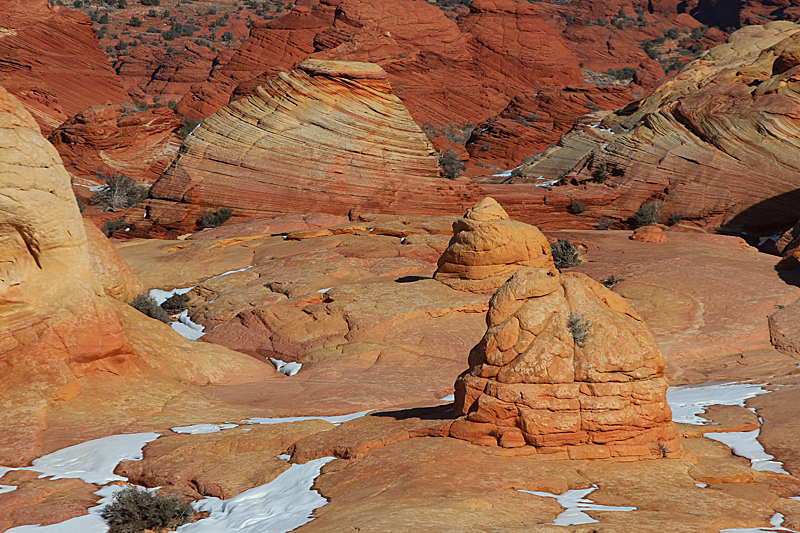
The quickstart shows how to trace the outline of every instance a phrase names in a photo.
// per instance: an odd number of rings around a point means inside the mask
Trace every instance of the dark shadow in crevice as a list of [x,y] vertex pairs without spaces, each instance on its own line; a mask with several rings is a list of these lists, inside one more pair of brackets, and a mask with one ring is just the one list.
[[401,283],[410,283],[418,281],[433,279],[429,277],[415,276],[402,276],[404,277],[397,278],[394,282]]
[[414,418],[424,420],[451,420],[456,418],[454,413],[452,403],[431,407],[422,407],[402,409],[372,413],[369,415],[375,417],[383,417],[392,418],[396,420],[401,420]]

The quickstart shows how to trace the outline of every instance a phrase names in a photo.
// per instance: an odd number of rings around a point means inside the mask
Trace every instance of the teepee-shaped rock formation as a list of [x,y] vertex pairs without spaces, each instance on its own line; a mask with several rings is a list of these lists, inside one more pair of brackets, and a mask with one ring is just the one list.
[[468,210],[466,214],[453,223],[454,236],[439,260],[434,278],[455,289],[473,292],[491,292],[498,288],[520,267],[550,267],[554,265],[548,241],[537,227],[510,219],[507,213],[493,198],[487,197]]
[[238,215],[252,216],[273,214],[322,212],[344,216],[353,209],[363,212],[426,213],[448,213],[473,203],[479,195],[479,188],[470,180],[448,180],[440,177],[438,161],[431,144],[401,102],[394,94],[383,69],[375,64],[339,61],[305,60],[291,74],[281,73],[249,97],[233,102],[205,120],[185,141],[179,156],[151,189],[152,200],[150,215],[157,218],[169,207],[169,224],[175,224],[180,216],[193,224],[198,212],[211,207],[233,207]]
[[526,447],[526,453],[558,453],[567,458],[592,458],[673,456],[680,453],[680,445],[666,398],[667,382],[663,375],[664,361],[646,325],[620,296],[582,274],[576,273],[561,274],[556,268],[521,268],[492,296],[487,317],[488,331],[469,355],[470,369],[456,380],[455,410],[461,417],[449,428],[451,436],[483,445],[511,448]]

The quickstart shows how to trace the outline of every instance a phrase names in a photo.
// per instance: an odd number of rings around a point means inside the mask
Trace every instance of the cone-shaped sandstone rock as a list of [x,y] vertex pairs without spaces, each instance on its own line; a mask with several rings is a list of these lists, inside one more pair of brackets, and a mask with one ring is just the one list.
[[456,289],[474,292],[493,291],[502,285],[515,271],[524,266],[535,267],[553,267],[553,260],[547,240],[537,227],[510,219],[507,213],[493,198],[487,197],[468,210],[466,214],[453,223],[454,236],[449,246],[440,258],[434,278]]
[[680,446],[666,398],[667,382],[663,375],[664,361],[646,325],[620,296],[582,274],[576,273],[561,274],[556,268],[521,268],[492,296],[487,317],[488,332],[469,354],[470,369],[457,379],[455,406],[459,418],[451,427],[451,436],[484,445],[513,448],[525,446],[540,453],[559,453],[571,458],[642,457],[679,454]]
[[151,189],[151,196],[169,202],[152,202],[151,217],[159,217],[165,207],[171,207],[168,223],[177,224],[181,208],[187,221],[193,223],[198,212],[210,207],[234,207],[239,215],[254,215],[322,212],[344,216],[353,209],[363,212],[423,213],[447,213],[473,203],[480,195],[478,187],[469,180],[448,180],[439,176],[438,162],[431,144],[394,93],[382,68],[375,64],[337,61],[305,60],[291,74],[281,73],[250,97],[233,102],[207,119],[185,141],[178,158]]

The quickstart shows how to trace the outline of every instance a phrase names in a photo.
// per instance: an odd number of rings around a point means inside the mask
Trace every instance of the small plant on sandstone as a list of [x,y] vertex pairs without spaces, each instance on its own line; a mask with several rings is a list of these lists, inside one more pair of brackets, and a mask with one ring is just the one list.
[[169,314],[151,297],[144,294],[139,294],[129,305],[148,316],[168,324],[172,323],[171,322]]
[[105,180],[107,186],[93,195],[90,201],[94,204],[99,204],[105,207],[107,211],[114,211],[119,208],[129,208],[143,201],[148,196],[148,187],[146,186],[137,184],[135,180],[118,173],[108,176],[98,172],[97,177]]
[[188,294],[182,294],[176,293],[165,300],[161,305],[162,309],[171,315],[177,314],[187,309],[189,298]]
[[181,118],[182,125],[178,132],[178,134],[181,138],[186,139],[195,129],[199,125],[199,121],[194,120],[186,117]]
[[600,219],[597,224],[597,229],[602,230],[608,230],[612,227],[614,223],[614,219]]
[[124,216],[119,218],[106,220],[101,230],[106,236],[110,238],[114,233],[128,226],[128,224]]
[[621,278],[618,278],[613,275],[612,275],[607,278],[601,280],[601,284],[610,289],[613,289],[614,286],[619,283],[625,281],[625,279],[620,277]]
[[442,173],[447,178],[453,180],[457,179],[466,168],[464,164],[459,157],[460,153],[447,148],[444,151],[436,154],[438,158]]
[[592,323],[581,314],[573,313],[568,318],[568,327],[576,344],[580,347],[584,347],[588,339],[589,333],[592,327]]
[[221,208],[215,212],[205,211],[200,218],[199,223],[203,228],[213,228],[218,227],[231,218],[233,212],[231,208]]
[[653,449],[656,454],[661,458],[666,458],[669,451],[666,443],[662,441],[657,441],[659,442],[653,443]]
[[180,502],[176,496],[163,496],[134,486],[120,491],[115,494],[112,502],[103,509],[100,514],[109,526],[110,533],[140,533],[146,530],[160,532],[167,528],[172,529],[190,522],[194,513],[190,504]]
[[551,243],[550,246],[555,266],[560,270],[562,269],[580,265],[582,262],[578,256],[578,250],[577,246],[566,239],[558,239],[557,243]]
[[675,213],[669,216],[668,223],[669,226],[673,226],[678,224],[683,220],[684,216],[682,213]]
[[568,205],[567,210],[570,214],[574,214],[576,215],[582,213],[586,210],[586,206],[582,202],[575,200]]
[[652,201],[651,203],[642,204],[633,216],[636,227],[640,227],[654,224],[658,222],[661,209],[661,205]]

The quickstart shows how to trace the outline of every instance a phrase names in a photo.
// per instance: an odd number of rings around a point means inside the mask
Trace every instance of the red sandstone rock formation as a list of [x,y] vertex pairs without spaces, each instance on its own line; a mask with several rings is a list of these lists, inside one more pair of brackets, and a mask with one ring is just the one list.
[[281,74],[251,97],[234,102],[205,121],[185,142],[178,158],[152,187],[148,210],[154,224],[192,227],[202,209],[232,206],[239,216],[318,212],[345,215],[349,212],[444,213],[463,210],[480,195],[478,188],[468,179],[448,180],[439,176],[439,166],[430,143],[392,91],[382,68],[372,64],[307,60],[290,74]]
[[[0,88],[0,133],[7,140],[0,163],[0,299],[0,362],[4,368],[0,382],[0,395],[5,403],[0,417],[4,430],[0,439],[0,463],[13,466],[25,463],[45,445],[42,432],[69,428],[68,435],[62,435],[62,444],[90,435],[101,436],[129,423],[131,419],[157,411],[180,391],[190,394],[189,385],[246,380],[271,374],[248,357],[210,345],[191,345],[168,327],[144,316],[116,298],[128,299],[142,287],[113,248],[97,243],[102,237],[92,230],[87,236],[66,172],[56,151],[42,136],[33,118],[12,95]],[[147,398],[140,397],[140,390],[147,390]],[[51,417],[57,403],[58,416]],[[103,401],[95,401],[99,390]]]
[[[625,221],[645,203],[656,201],[662,203],[661,217],[679,215],[701,226],[773,230],[793,224],[800,214],[796,200],[797,176],[800,160],[796,116],[800,111],[795,84],[800,26],[786,21],[741,29],[731,37],[731,42],[709,51],[647,97],[630,104],[590,127],[588,117],[543,157],[521,170],[524,176],[560,181],[550,193],[530,191],[525,211],[551,213],[567,198],[580,201],[590,207],[582,216],[586,226],[600,218]],[[526,194],[521,187],[483,185],[516,218],[515,206]]]
[[485,198],[468,210],[464,217],[459,218],[453,224],[454,237],[440,258],[434,278],[455,289],[473,292],[493,291],[499,287],[519,268],[526,267],[548,268],[554,265],[548,241],[537,227],[510,220],[504,209],[492,198]]
[[144,46],[130,47],[126,55],[121,57],[114,67],[131,93],[142,99],[158,98],[165,105],[171,100],[178,101],[189,92],[192,85],[203,82],[209,77],[216,63],[220,63],[220,54],[193,42],[186,42],[181,49],[169,52]]
[[140,181],[153,182],[159,177],[178,152],[181,140],[175,132],[182,125],[177,116],[166,107],[140,111],[130,106],[107,105],[90,107],[80,112],[54,130],[48,140],[56,147],[70,173],[85,183],[97,183],[96,173],[101,172],[108,175],[118,172]]
[[468,146],[472,163],[504,164],[507,168],[518,165],[524,158],[543,151],[553,144],[574,125],[575,117],[597,110],[611,110],[621,107],[633,99],[635,86],[610,86],[576,85],[562,88],[546,88],[539,90],[525,90],[517,94],[503,111],[478,127]]
[[109,102],[121,102],[125,97],[122,84],[99,47],[89,17],[62,7],[50,5],[46,0],[10,0],[0,4],[0,58],[4,58],[0,72],[0,84],[18,97],[46,133],[72,115],[89,106]]
[[642,226],[644,227],[637,228],[629,238],[635,241],[647,243],[659,243],[668,242],[669,238],[664,233],[662,229],[656,226]]
[[521,268],[492,297],[487,317],[488,331],[468,356],[471,369],[457,379],[455,410],[462,417],[451,425],[450,435],[482,445],[512,448],[529,446],[538,453],[561,453],[571,458],[644,457],[673,456],[680,454],[680,445],[665,396],[668,381],[663,377],[664,361],[646,325],[621,297],[584,275],[575,273],[561,274],[555,268]]

